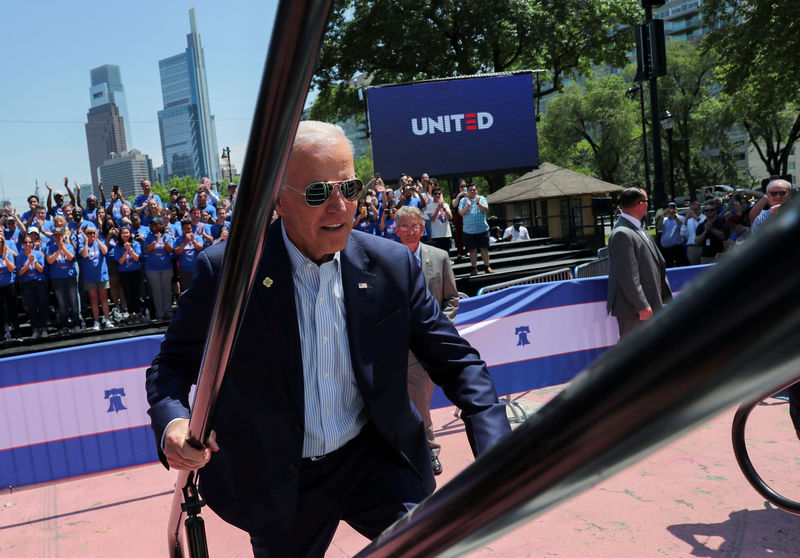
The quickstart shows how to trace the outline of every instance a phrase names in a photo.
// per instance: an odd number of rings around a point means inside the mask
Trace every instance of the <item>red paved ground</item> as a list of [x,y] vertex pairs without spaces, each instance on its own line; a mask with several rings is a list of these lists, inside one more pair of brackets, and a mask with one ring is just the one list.
[[[736,464],[730,448],[729,435],[732,411],[728,411],[622,472],[477,551],[471,556],[526,557],[688,557],[800,557],[800,518],[772,508],[747,485]],[[165,528],[174,476],[158,464],[9,493],[0,492],[0,557],[138,557],[165,556]],[[800,499],[798,444],[788,419],[788,404],[772,399],[755,411],[747,429],[751,454],[764,477],[796,499]],[[460,421],[453,420],[452,407],[434,411],[434,421],[443,444],[442,459],[446,470],[439,480],[445,483],[472,460]],[[222,522],[209,511],[204,511],[212,558],[251,556],[247,536]],[[343,524],[326,556],[335,558],[354,555],[367,541]],[[549,388],[517,396],[527,409],[536,409],[561,388]]]

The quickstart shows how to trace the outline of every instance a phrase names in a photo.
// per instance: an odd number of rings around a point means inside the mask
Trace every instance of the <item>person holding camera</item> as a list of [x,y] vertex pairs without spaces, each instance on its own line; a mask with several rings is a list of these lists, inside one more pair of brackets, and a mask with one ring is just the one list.
[[437,185],[431,192],[432,202],[427,205],[426,213],[428,217],[425,225],[430,227],[430,243],[446,252],[450,250],[452,239],[452,234],[450,223],[453,217],[449,206],[445,201],[442,192]]
[[[127,205],[128,211],[128,219],[132,210],[129,202],[125,200],[121,193],[120,188],[117,184],[112,187],[111,200],[105,208],[106,210],[106,214],[110,215],[118,225],[122,224],[123,216],[122,207]],[[102,184],[98,184],[102,195],[103,193]]]
[[372,203],[372,198],[368,196],[369,200],[365,199],[358,202],[357,212],[353,224],[353,229],[370,234],[376,234],[378,229],[377,214],[377,209]]
[[387,203],[387,204],[381,216],[379,227],[381,234],[384,238],[398,242],[400,242],[400,239],[396,231],[396,224],[395,220],[396,210],[393,200]]
[[685,238],[683,234],[684,219],[678,214],[677,205],[673,202],[669,202],[665,211],[662,226],[661,245],[662,251],[667,267],[680,267],[688,265],[685,248]]

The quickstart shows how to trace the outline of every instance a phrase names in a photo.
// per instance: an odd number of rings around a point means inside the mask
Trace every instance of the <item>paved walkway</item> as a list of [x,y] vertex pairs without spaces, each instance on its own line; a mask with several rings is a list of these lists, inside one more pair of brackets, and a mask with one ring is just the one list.
[[[607,480],[518,529],[474,552],[471,556],[518,557],[735,557],[800,557],[800,518],[771,508],[745,481],[729,448],[732,409]],[[0,491],[0,557],[167,557],[165,528],[175,475],[157,464],[8,493]],[[751,455],[763,476],[790,496],[800,501],[800,443],[794,437],[786,403],[772,399],[754,411],[747,432]],[[460,421],[453,418],[453,408],[434,410],[433,417],[443,448],[441,457],[446,471],[437,480],[444,483],[472,461]],[[246,535],[224,523],[209,510],[204,511],[211,558],[232,558],[252,556]],[[326,556],[332,558],[352,556],[368,542],[346,525],[341,525]],[[534,411],[561,389],[547,388],[515,396],[526,409]]]

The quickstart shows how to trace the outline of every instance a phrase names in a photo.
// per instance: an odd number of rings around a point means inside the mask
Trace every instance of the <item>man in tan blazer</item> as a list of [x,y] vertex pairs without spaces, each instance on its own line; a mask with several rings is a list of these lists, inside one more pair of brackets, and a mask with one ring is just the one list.
[[651,318],[662,306],[666,302],[672,298],[671,289],[666,276],[665,260],[647,231],[642,228],[641,221],[648,211],[648,200],[646,192],[638,188],[626,188],[620,195],[619,202],[621,214],[611,233],[609,240],[609,269],[607,311],[617,319],[620,337],[642,322]]
[[[458,307],[459,297],[448,253],[438,248],[421,243],[420,239],[424,234],[424,216],[418,208],[403,206],[396,215],[396,231],[402,242],[410,249],[420,264],[428,289],[433,297],[439,304],[442,311],[451,321],[455,320]],[[410,397],[421,416],[425,424],[431,456],[432,469],[435,475],[442,474],[442,465],[438,458],[441,447],[435,439],[430,412],[430,403],[434,388],[434,384],[423,366],[412,352],[409,352],[408,365],[408,387]]]

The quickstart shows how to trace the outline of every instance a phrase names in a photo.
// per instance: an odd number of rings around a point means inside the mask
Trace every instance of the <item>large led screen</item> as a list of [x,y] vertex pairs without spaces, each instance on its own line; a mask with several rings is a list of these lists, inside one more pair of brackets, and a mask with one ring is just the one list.
[[386,180],[395,180],[402,172],[417,176],[425,172],[433,176],[467,176],[486,172],[539,166],[532,79],[530,73],[368,88],[367,99],[375,170]]

